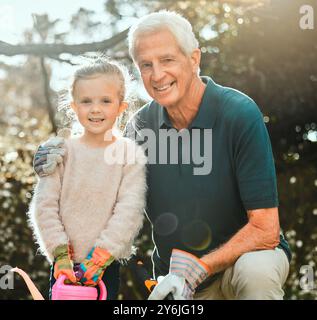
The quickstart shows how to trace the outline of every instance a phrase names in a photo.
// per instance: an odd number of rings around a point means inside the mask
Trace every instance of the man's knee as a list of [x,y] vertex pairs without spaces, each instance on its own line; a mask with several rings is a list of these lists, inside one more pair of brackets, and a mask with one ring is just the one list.
[[235,297],[243,299],[282,299],[284,294],[282,287],[287,275],[285,275],[286,270],[286,266],[282,256],[272,250],[268,250],[264,251],[252,252],[242,255],[236,262],[233,268],[233,273],[231,283]]

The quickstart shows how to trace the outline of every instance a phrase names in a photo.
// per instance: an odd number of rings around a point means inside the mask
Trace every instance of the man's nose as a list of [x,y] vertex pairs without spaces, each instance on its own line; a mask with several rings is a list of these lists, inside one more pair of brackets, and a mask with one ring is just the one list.
[[165,73],[163,67],[158,64],[154,65],[153,66],[152,80],[155,82],[158,82],[164,77]]

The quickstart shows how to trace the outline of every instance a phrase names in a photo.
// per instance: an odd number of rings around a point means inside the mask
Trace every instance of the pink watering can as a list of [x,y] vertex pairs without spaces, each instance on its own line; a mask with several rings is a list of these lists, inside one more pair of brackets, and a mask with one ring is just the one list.
[[[81,286],[76,285],[64,284],[64,280],[65,282],[67,276],[61,275],[54,284],[52,288],[52,300],[97,300],[98,296],[98,292],[95,287]],[[98,300],[106,300],[107,296],[107,292],[106,287],[102,279],[99,283],[100,296]]]
[[[96,288],[92,287],[82,286],[78,285],[64,284],[66,278],[63,274],[56,281],[52,288],[52,300],[98,300],[106,300],[107,296],[107,292],[106,287],[103,281],[99,281],[99,289],[100,293],[98,299],[98,292]],[[18,268],[14,268],[10,271],[16,272],[21,275],[25,282],[34,300],[45,300],[30,278],[24,271]]]

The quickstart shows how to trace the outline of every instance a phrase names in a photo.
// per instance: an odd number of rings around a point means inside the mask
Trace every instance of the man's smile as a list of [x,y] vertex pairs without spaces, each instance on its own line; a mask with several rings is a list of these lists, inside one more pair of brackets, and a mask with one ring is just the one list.
[[173,81],[169,83],[161,86],[157,86],[153,85],[153,87],[155,90],[156,91],[162,92],[165,91],[171,87],[177,82],[175,81]]

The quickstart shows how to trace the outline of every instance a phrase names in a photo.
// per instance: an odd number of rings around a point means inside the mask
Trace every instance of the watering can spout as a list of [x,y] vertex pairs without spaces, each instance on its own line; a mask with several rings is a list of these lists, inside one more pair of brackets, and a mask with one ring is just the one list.
[[24,280],[34,300],[44,300],[44,298],[34,284],[28,275],[22,270],[16,267],[14,269],[13,267],[10,271],[18,273]]

